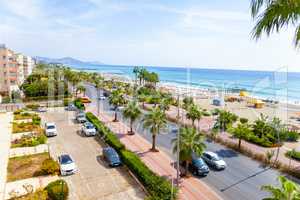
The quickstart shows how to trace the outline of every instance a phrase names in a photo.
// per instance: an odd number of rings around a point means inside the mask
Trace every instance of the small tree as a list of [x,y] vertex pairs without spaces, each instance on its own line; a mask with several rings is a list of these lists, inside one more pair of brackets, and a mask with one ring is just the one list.
[[244,123],[240,123],[234,128],[230,128],[229,131],[230,132],[234,135],[234,137],[238,138],[238,147],[240,150],[241,146],[241,143],[242,139],[246,139],[248,136],[252,134],[252,132],[248,124],[246,123],[242,124]]
[[124,104],[125,104],[125,99],[123,95],[120,90],[114,90],[109,97],[109,103],[114,106],[115,114],[113,122],[117,122],[118,121],[117,116],[118,107]]
[[[195,154],[195,156],[200,157],[204,151],[206,147],[205,143],[204,142],[204,136],[198,132],[195,128],[183,127],[179,129],[179,137],[175,137],[172,141],[173,147],[173,152],[174,154],[179,151],[179,160],[185,162],[185,173],[188,174],[188,165],[191,163],[193,154]],[[177,145],[178,143],[178,138],[179,138],[179,150]]]
[[158,108],[154,108],[147,114],[146,114],[143,120],[144,129],[145,128],[149,128],[152,135],[152,146],[151,150],[155,152],[159,150],[156,149],[156,137],[160,132],[160,130],[165,128],[167,123],[166,116],[164,112],[163,112]]
[[190,106],[194,104],[194,102],[193,97],[185,97],[183,100],[183,108],[187,110],[189,107]]
[[236,122],[238,118],[237,115],[234,114],[228,111],[219,111],[218,116],[218,117],[214,126],[214,129],[217,129],[225,131],[232,126],[234,122]]
[[190,107],[189,105],[188,112],[186,113],[186,117],[191,120],[192,120],[192,126],[195,127],[195,123],[194,125],[195,120],[200,120],[202,116],[202,113],[198,107],[194,104],[193,103]]
[[141,115],[141,110],[139,108],[138,103],[137,105],[136,101],[131,101],[131,102],[127,104],[126,108],[123,110],[123,114],[125,118],[129,118],[130,120],[130,131],[127,132],[130,134],[134,134],[133,129],[133,124],[136,119]]

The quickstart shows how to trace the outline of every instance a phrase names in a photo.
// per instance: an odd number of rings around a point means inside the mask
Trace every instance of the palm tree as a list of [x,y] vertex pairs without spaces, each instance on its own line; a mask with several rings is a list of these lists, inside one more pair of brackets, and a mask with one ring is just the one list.
[[233,123],[237,121],[238,117],[238,116],[233,113],[232,113],[228,111],[223,110],[218,112],[218,117],[215,124],[214,125],[214,129],[218,129],[224,131],[225,131],[233,125]]
[[188,112],[187,111],[186,116],[187,118],[192,120],[192,126],[195,127],[195,123],[194,125],[195,120],[200,120],[202,116],[202,113],[198,107],[194,104],[193,103],[190,107],[189,105]]
[[166,97],[162,99],[160,104],[159,107],[163,112],[165,112],[170,109],[170,104],[171,106],[172,99]]
[[114,113],[114,118],[113,122],[117,122],[118,121],[117,117],[117,113],[118,109],[117,108],[122,105],[125,104],[125,100],[123,94],[120,90],[114,90],[109,97],[109,103],[114,106],[115,114]]
[[246,123],[240,123],[236,126],[238,127],[233,128],[229,128],[229,130],[228,131],[234,135],[232,136],[234,136],[239,139],[238,145],[239,150],[241,147],[241,143],[242,139],[246,139],[248,136],[252,134],[252,132],[249,125]]
[[185,97],[183,100],[183,108],[187,110],[189,107],[190,106],[194,104],[194,102],[193,97]]
[[134,66],[133,72],[135,75],[135,84],[137,82],[138,76],[140,72],[140,67],[136,66],[135,68]]
[[299,9],[300,11],[300,4],[299,0],[251,0],[251,12],[253,19],[257,19],[256,25],[253,30],[253,36],[256,40],[261,37],[263,33],[266,33],[268,36],[275,31],[279,33],[282,29],[290,26],[294,26],[296,28],[294,38],[294,42],[295,46],[299,46],[300,42],[300,24],[299,20],[300,14]]
[[152,135],[152,146],[151,150],[155,152],[159,150],[156,150],[156,137],[160,132],[160,130],[165,128],[167,123],[166,116],[164,112],[163,112],[158,108],[154,108],[147,114],[146,114],[143,120],[143,124],[144,128],[149,128]]
[[265,198],[262,200],[299,200],[300,198],[300,190],[299,185],[289,180],[285,177],[283,176],[279,176],[278,179],[280,183],[280,187],[275,187],[271,185],[265,185],[261,187],[261,189],[270,193],[271,195],[271,197]]
[[145,101],[146,101],[148,96],[146,94],[142,93],[138,95],[138,99],[141,103],[142,101],[142,107],[144,110],[145,106]]
[[86,89],[83,85],[79,85],[78,87],[77,85],[76,92],[76,98],[79,91],[79,93],[84,93],[84,97],[85,95]]
[[140,110],[138,105],[136,101],[131,101],[131,102],[127,104],[126,108],[123,110],[123,114],[125,118],[129,118],[130,120],[130,131],[128,133],[132,135],[134,134],[133,129],[133,124],[136,119],[141,115],[141,110]]
[[[200,135],[195,128],[186,127],[182,127],[179,131],[179,137],[172,139],[173,148],[173,152],[174,154],[179,151],[179,159],[181,162],[185,161],[185,172],[187,175],[188,171],[188,166],[191,162],[192,161],[192,157],[195,156],[200,157],[204,151],[206,147],[205,143],[204,142],[204,137],[201,133]],[[179,150],[178,147],[176,144],[178,144],[178,138],[179,140]]]

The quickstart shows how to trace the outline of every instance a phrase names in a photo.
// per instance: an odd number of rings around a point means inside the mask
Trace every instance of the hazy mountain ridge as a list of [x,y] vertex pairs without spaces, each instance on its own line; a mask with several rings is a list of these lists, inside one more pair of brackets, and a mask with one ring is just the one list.
[[97,61],[83,61],[70,57],[56,58],[52,58],[36,56],[35,58],[38,62],[47,63],[56,63],[68,65],[104,65],[104,63]]

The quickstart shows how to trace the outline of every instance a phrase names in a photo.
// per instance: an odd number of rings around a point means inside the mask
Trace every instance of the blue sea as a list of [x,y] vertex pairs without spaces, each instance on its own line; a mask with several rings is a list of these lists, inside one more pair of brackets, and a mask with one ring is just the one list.
[[[288,72],[283,69],[283,70],[271,72],[272,71],[255,71],[235,70],[215,69],[193,68],[157,67],[144,67],[149,71],[158,73],[160,78],[160,82],[164,83],[175,84],[179,86],[188,86],[205,88],[211,90],[235,91],[243,89],[248,91],[252,97],[256,97],[284,102],[294,103],[298,104],[300,99],[300,73],[294,72]],[[74,68],[87,71],[94,71],[104,73],[108,73],[127,76],[134,79],[133,66],[100,65],[94,65],[92,66],[71,66]]]

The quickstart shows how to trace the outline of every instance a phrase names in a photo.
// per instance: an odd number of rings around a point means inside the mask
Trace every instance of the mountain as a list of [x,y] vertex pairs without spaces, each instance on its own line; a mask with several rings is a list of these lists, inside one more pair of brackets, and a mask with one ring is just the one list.
[[47,63],[57,63],[67,65],[74,65],[78,66],[87,65],[104,65],[104,63],[96,61],[83,61],[70,57],[56,58],[52,58],[36,56],[35,58],[38,62]]

